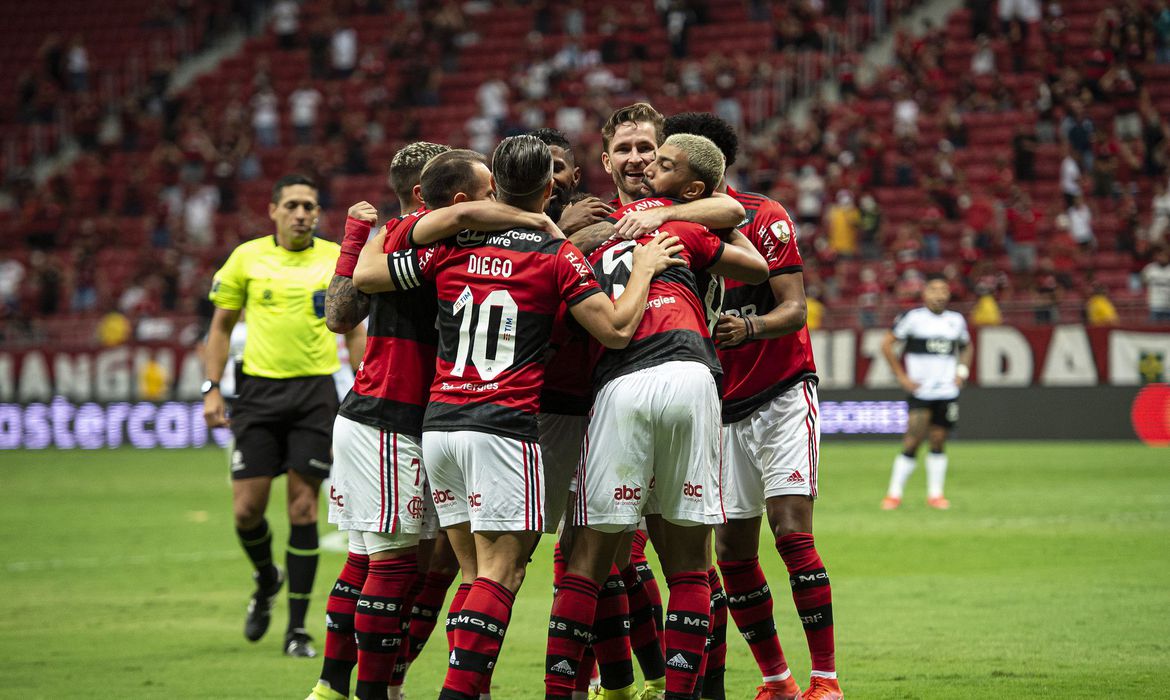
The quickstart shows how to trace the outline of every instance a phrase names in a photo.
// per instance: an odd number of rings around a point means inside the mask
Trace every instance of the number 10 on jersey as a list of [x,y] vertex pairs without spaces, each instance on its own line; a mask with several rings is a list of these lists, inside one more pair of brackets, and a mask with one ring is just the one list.
[[466,286],[453,304],[452,315],[461,319],[460,323],[457,352],[452,374],[460,377],[464,376],[469,358],[482,380],[491,380],[510,367],[514,359],[518,318],[518,307],[508,290],[494,290],[488,293],[480,303],[475,303],[471,288]]

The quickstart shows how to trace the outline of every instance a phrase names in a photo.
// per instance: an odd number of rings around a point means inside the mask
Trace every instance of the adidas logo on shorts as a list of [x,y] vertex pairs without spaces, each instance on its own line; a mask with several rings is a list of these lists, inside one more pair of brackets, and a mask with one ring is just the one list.
[[800,484],[805,483],[805,480],[799,472],[794,472],[787,478],[786,483],[793,484]]
[[681,653],[678,653],[668,661],[666,665],[669,667],[681,669],[687,671],[691,671],[693,670],[691,665]]

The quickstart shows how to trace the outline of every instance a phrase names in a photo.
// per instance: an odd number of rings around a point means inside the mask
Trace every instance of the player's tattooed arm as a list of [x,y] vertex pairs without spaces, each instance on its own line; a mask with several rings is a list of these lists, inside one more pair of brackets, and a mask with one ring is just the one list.
[[744,208],[737,200],[723,193],[715,193],[709,197],[679,204],[672,206],[656,207],[636,212],[627,212],[616,225],[617,235],[625,240],[632,240],[656,230],[668,221],[685,221],[704,225],[713,230],[734,228],[742,222],[746,215]]
[[370,297],[356,288],[352,278],[339,275],[334,275],[327,289],[325,302],[326,310],[326,325],[333,333],[347,333],[354,329],[369,313]]
[[569,236],[569,241],[575,245],[579,250],[587,255],[597,248],[615,233],[615,225],[607,221],[601,221],[584,228]]
[[720,317],[715,330],[715,342],[726,349],[739,345],[746,341],[780,337],[796,332],[805,325],[807,318],[807,309],[802,272],[773,275],[769,282],[776,304],[769,312],[761,316],[724,314]]
[[388,256],[384,250],[386,231],[384,226],[376,235],[370,238],[361,250],[353,275],[353,286],[360,292],[367,294],[395,290],[391,277],[388,266]]

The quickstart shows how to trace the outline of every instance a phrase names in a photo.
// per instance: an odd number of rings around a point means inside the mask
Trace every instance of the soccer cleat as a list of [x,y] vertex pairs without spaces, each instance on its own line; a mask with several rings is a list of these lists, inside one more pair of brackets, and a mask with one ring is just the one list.
[[881,503],[881,509],[886,510],[895,510],[901,505],[901,498],[886,496]]
[[932,508],[940,510],[946,510],[950,508],[950,502],[944,496],[939,496],[935,497],[927,498],[927,505]]
[[799,687],[792,676],[790,675],[782,681],[769,681],[757,687],[757,694],[754,700],[801,700],[801,692]]
[[288,656],[302,658],[313,658],[318,654],[312,644],[312,638],[308,635],[304,629],[295,629],[287,632],[285,636],[284,645],[284,654]]
[[345,696],[333,690],[319,681],[314,687],[311,693],[305,700],[349,700]]
[[268,629],[271,619],[271,613],[276,597],[284,583],[285,577],[284,572],[279,567],[275,567],[277,572],[277,580],[272,586],[266,589],[261,587],[259,583],[259,572],[254,572],[253,577],[257,583],[257,587],[248,604],[244,632],[246,638],[250,641],[255,642],[261,639]]
[[645,682],[645,686],[636,697],[636,700],[665,700],[665,677],[651,680]]
[[837,679],[829,679],[815,676],[810,679],[808,687],[801,696],[802,700],[843,700],[844,696]]

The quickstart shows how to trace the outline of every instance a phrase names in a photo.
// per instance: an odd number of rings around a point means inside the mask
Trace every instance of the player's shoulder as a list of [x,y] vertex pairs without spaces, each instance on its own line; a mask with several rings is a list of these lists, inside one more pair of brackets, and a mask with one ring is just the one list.
[[958,325],[965,326],[966,324],[966,319],[962,313],[949,309],[944,311],[944,317],[950,322]]
[[261,255],[270,252],[274,252],[279,246],[275,235],[271,234],[267,234],[247,240],[237,245],[233,252],[234,253],[246,255]]
[[746,211],[753,212],[752,211],[764,213],[790,218],[786,209],[781,203],[774,199],[763,194],[752,192],[742,192],[729,190],[729,194],[742,205],[743,205]]
[[568,241],[544,230],[518,227],[493,231],[476,231],[466,230],[447,240],[450,246],[463,249],[470,248],[492,248],[519,253],[544,253],[551,254],[556,252]]

